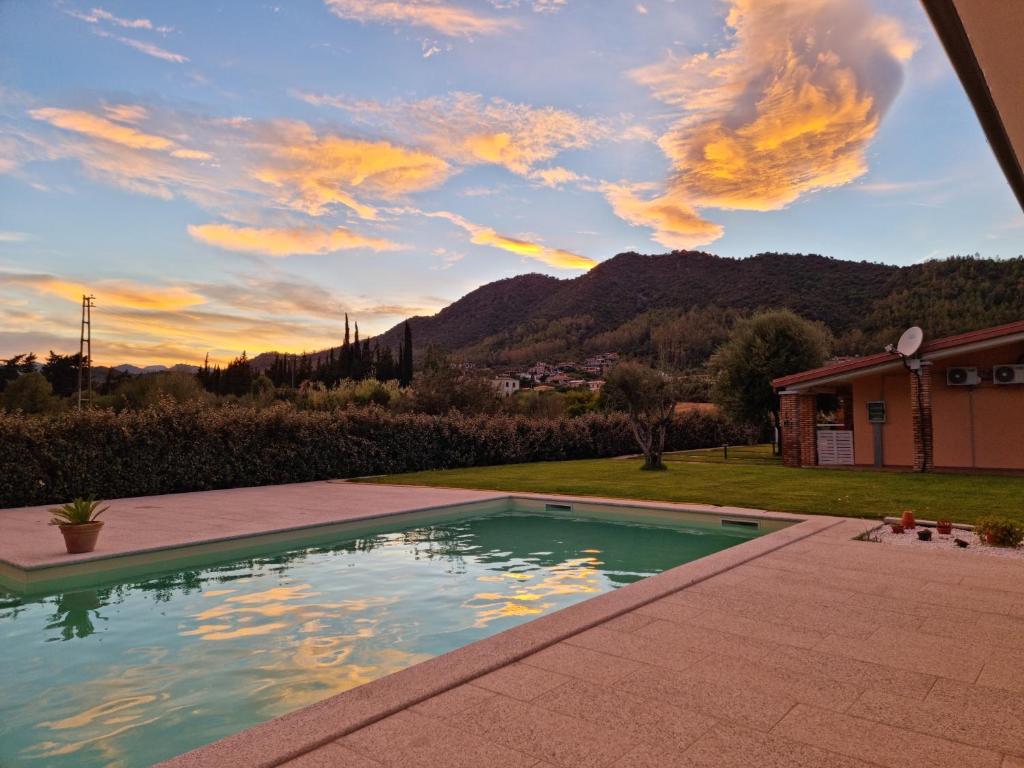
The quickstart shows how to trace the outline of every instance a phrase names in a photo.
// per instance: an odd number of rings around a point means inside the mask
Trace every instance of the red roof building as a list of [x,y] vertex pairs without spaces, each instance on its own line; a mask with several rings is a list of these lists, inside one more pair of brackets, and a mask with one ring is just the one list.
[[783,461],[787,466],[848,465],[913,468],[921,471],[934,468],[1024,470],[1024,321],[1007,324],[925,342],[911,359],[884,352],[782,377],[772,382],[780,393]]

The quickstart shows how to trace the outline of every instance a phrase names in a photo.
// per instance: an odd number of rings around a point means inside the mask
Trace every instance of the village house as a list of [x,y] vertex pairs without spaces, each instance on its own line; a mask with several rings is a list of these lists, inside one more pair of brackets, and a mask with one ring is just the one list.
[[1024,321],[1017,322],[924,342],[914,354],[902,359],[897,353],[884,352],[782,377],[773,382],[780,395],[783,463],[788,466],[845,465],[931,469],[979,469],[1024,470]]
[[520,388],[520,382],[518,378],[511,376],[499,376],[494,378],[491,382],[497,394],[502,397],[508,397],[514,395]]

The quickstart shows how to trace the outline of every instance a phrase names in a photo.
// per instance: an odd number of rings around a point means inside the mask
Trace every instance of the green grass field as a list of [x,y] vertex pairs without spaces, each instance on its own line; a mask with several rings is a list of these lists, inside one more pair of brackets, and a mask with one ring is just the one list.
[[795,469],[782,467],[765,446],[732,448],[726,461],[721,449],[666,455],[667,472],[641,472],[639,459],[608,459],[537,463],[422,472],[365,479],[370,482],[454,487],[717,504],[795,512],[878,518],[911,509],[919,519],[948,519],[969,524],[982,515],[997,513],[1024,522],[1024,477],[857,470]]

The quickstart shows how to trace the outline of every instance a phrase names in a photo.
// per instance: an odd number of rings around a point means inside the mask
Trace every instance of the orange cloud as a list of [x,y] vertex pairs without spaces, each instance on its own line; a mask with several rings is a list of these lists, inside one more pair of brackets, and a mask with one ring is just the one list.
[[539,181],[546,186],[551,187],[559,187],[567,183],[584,180],[586,177],[580,175],[575,172],[560,166],[540,169],[531,172],[528,177]]
[[160,151],[170,149],[176,145],[173,141],[164,137],[145,133],[135,128],[117,123],[89,112],[56,108],[42,108],[31,110],[29,114],[37,120],[42,120],[62,129],[116,143],[129,148],[155,150]]
[[[539,107],[497,99],[485,100],[480,94],[460,92],[415,101],[397,100],[388,102],[348,100],[334,96],[298,92],[297,97],[313,105],[333,107],[351,113],[356,119],[383,128],[409,142],[424,145],[448,160],[462,164],[496,164],[518,175],[531,176],[537,164],[548,162],[563,151],[588,148],[597,141],[612,137],[612,126],[602,121],[551,107]],[[565,175],[573,172],[560,169]]]
[[209,153],[198,150],[181,148],[172,140],[165,137],[144,132],[124,122],[136,123],[149,115],[143,107],[131,105],[118,105],[113,107],[106,107],[105,111],[118,122],[86,111],[47,107],[30,110],[29,114],[35,119],[47,122],[63,130],[113,143],[131,149],[159,151],[165,151],[178,158],[207,160],[213,158]]
[[396,250],[403,246],[384,239],[364,236],[342,227],[333,229],[317,228],[266,228],[238,227],[220,224],[188,225],[188,232],[193,238],[227,250],[262,254],[280,257],[305,254],[324,254],[341,250],[365,248],[377,251]]
[[501,234],[492,228],[476,225],[456,214],[444,211],[423,214],[432,217],[446,219],[463,229],[471,235],[470,241],[475,244],[491,246],[535,260],[560,269],[589,269],[596,265],[596,261],[588,257],[565,250],[551,248],[538,243]]
[[177,310],[203,303],[204,297],[187,289],[177,286],[157,286],[126,280],[98,280],[87,284],[48,274],[7,272],[1,272],[0,284],[17,285],[79,303],[83,295],[95,294],[98,303],[135,309]]
[[356,191],[370,198],[391,199],[437,186],[450,175],[450,167],[444,160],[426,151],[403,148],[385,141],[367,141],[330,134],[318,136],[304,122],[280,121],[272,125],[269,134],[257,143],[267,157],[253,173],[255,178],[279,190],[281,203],[314,216],[319,216],[335,205],[347,206],[363,219],[377,218],[376,208],[356,198]]
[[706,244],[721,235],[723,229],[702,220],[694,211],[705,208],[769,211],[785,207],[806,193],[847,184],[867,172],[866,150],[901,84],[903,63],[915,49],[896,20],[874,14],[865,0],[732,0],[726,22],[732,33],[729,45],[715,54],[701,53],[682,60],[671,56],[662,62],[630,72],[634,80],[648,87],[655,97],[682,110],[681,118],[658,142],[675,168],[665,195],[643,202],[612,184],[605,189],[611,203],[625,219],[655,227],[659,242]]
[[671,192],[650,198],[641,197],[639,193],[649,189],[649,185],[605,184],[601,188],[617,216],[633,225],[653,228],[653,239],[667,247],[678,250],[687,250],[718,239],[723,234],[723,227],[700,217],[685,201]]
[[511,20],[484,16],[459,6],[425,0],[325,0],[327,6],[332,13],[343,19],[386,24],[402,24],[429,28],[443,35],[470,37],[476,35],[489,35],[512,29],[518,26]]

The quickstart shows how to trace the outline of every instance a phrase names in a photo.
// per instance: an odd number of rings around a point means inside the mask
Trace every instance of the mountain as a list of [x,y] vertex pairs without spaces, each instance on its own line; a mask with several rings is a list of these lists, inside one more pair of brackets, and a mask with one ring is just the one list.
[[[1024,257],[1006,260],[956,257],[903,267],[864,261],[847,261],[816,255],[765,253],[737,260],[705,253],[680,251],[661,255],[619,254],[572,280],[536,274],[522,275],[483,285],[436,314],[409,318],[417,354],[435,343],[459,358],[499,365],[612,350],[645,357],[676,367],[699,366],[727,334],[737,319],[761,308],[787,308],[806,318],[823,322],[836,336],[838,354],[860,354],[880,349],[909,325],[920,324],[931,338],[1024,318]],[[403,336],[400,323],[374,340],[396,350]],[[253,360],[271,364],[275,353],[264,353]]]
[[[163,365],[150,365],[142,367],[128,363],[114,366],[110,369],[123,373],[135,376],[157,373],[170,372],[179,372],[194,373],[200,368],[194,365],[179,363],[170,367]],[[96,367],[94,367],[94,372],[96,371]]]
[[[921,324],[932,337],[1024,318],[1024,258],[997,260],[962,256],[899,268],[874,262],[852,262],[817,255],[767,253],[736,260],[702,252],[673,252],[654,256],[623,252],[582,275],[565,281],[531,274],[486,284],[433,316],[410,318],[417,351],[436,343],[458,356],[483,362],[512,363],[546,356],[570,355],[616,348],[618,351],[666,357],[666,349],[657,349],[659,336],[725,336],[735,317],[763,308],[789,308],[798,315],[825,323],[837,337],[837,352],[854,355],[878,349],[908,325]],[[401,324],[378,337],[395,348],[401,337]],[[661,346],[671,346],[673,338],[661,338]]]

